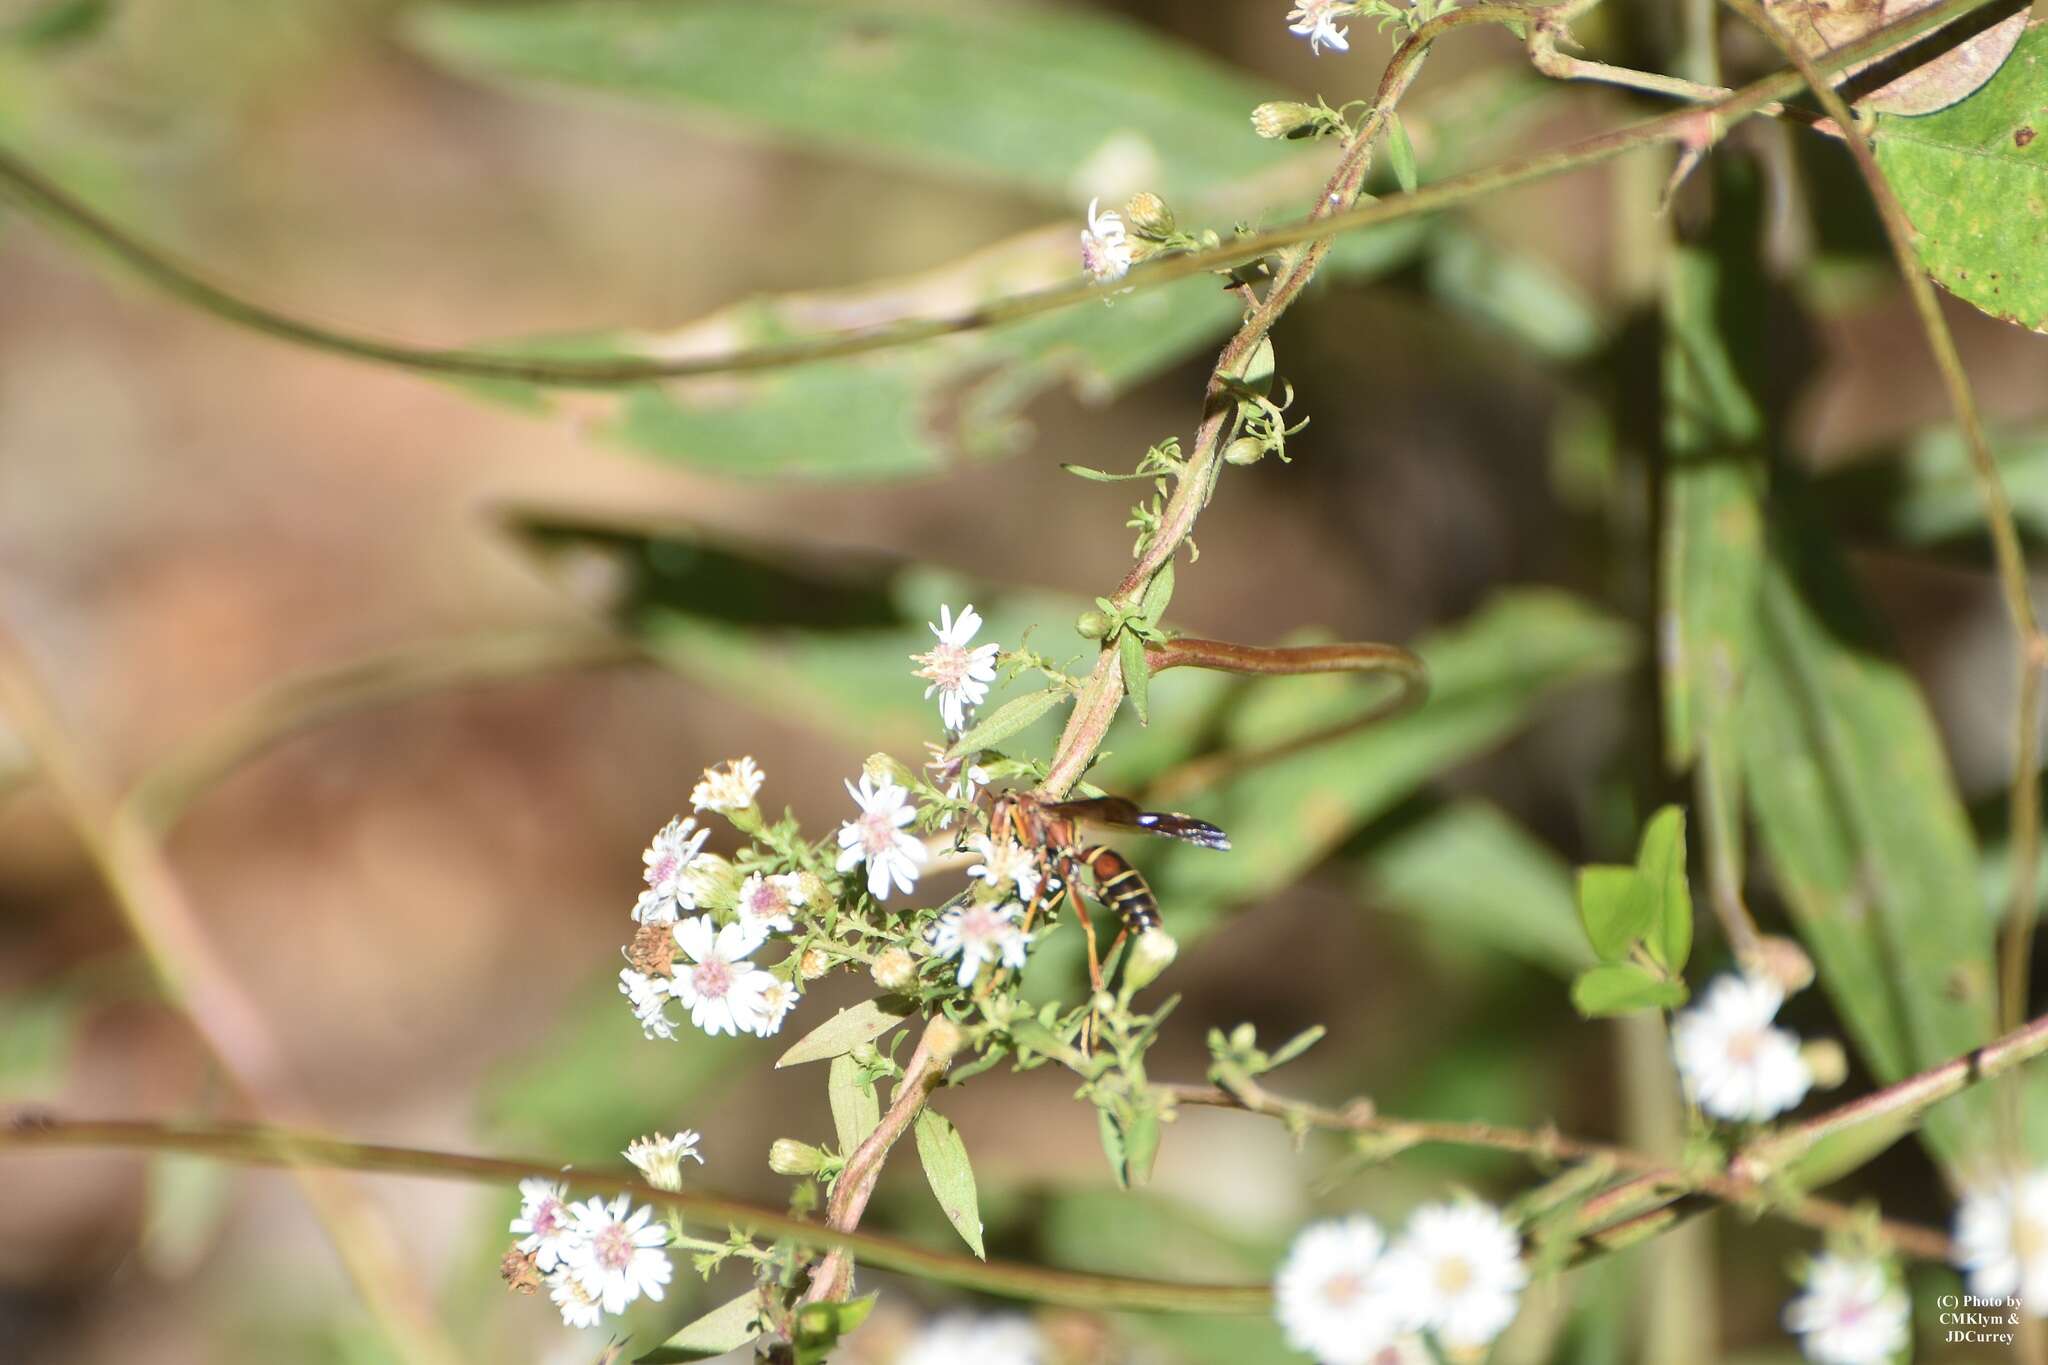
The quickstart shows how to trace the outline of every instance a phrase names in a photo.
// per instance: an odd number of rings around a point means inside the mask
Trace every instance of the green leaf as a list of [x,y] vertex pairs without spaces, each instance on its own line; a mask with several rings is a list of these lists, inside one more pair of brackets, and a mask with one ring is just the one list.
[[1272,1053],[1268,1059],[1268,1069],[1276,1069],[1296,1059],[1322,1039],[1327,1033],[1326,1027],[1320,1024],[1312,1026],[1298,1034]]
[[1656,904],[1654,889],[1634,867],[1590,866],[1580,869],[1577,885],[1580,920],[1596,955],[1608,963],[1623,962],[1655,922]]
[[919,1111],[914,1126],[916,1145],[926,1178],[946,1217],[977,1257],[985,1257],[982,1225],[974,1176],[964,1144],[955,1126],[942,1115],[928,1107]]
[[1369,852],[1361,866],[1367,899],[1413,915],[1443,938],[1486,945],[1567,978],[1594,961],[1578,916],[1572,873],[1562,860],[1495,807],[1472,799],[1452,804],[1391,836]]
[[1416,155],[1399,113],[1390,111],[1387,116],[1387,134],[1389,159],[1398,184],[1404,193],[1414,193],[1418,187],[1419,181]]
[[949,749],[949,756],[958,757],[995,746],[1025,729],[1072,695],[1065,687],[1051,686],[1013,699],[962,734]]
[[891,998],[874,998],[841,1010],[790,1047],[776,1062],[777,1068],[836,1058],[887,1033],[906,1019],[911,1011],[909,1005]]
[[1685,1003],[1687,993],[1683,982],[1661,980],[1646,969],[1632,964],[1604,964],[1587,969],[1576,978],[1571,989],[1572,1004],[1581,1014],[1590,1017],[1626,1014],[1648,1009],[1674,1008]]
[[1118,645],[1122,672],[1126,689],[1140,725],[1149,724],[1148,707],[1149,666],[1146,657],[1144,641],[1134,632],[1126,631],[1119,636]]
[[1158,570],[1147,584],[1140,602],[1140,616],[1149,625],[1158,626],[1172,597],[1174,589],[1174,562],[1169,559]]
[[[1745,769],[1777,885],[1855,1046],[1878,1083],[1889,1083],[1968,1051],[1990,1037],[1993,1008],[1992,924],[1977,889],[1975,845],[1932,719],[1912,677],[1884,655],[1823,530],[1787,499],[1785,524],[1775,528],[1764,579],[1758,655],[1740,706]],[[1983,1152],[1996,1126],[1985,1087],[1931,1111],[1922,1137],[1951,1171]]]
[[849,1055],[843,1054],[832,1058],[828,1082],[828,1096],[834,1119],[839,1151],[842,1156],[851,1154],[880,1124],[880,1107],[873,1077]]
[[720,1356],[749,1344],[761,1334],[761,1306],[758,1292],[750,1290],[690,1323],[672,1335],[658,1347],[635,1358],[635,1365],[668,1365],[672,1362],[702,1361]]
[[2037,23],[2028,28],[2010,57],[1989,82],[1961,102],[1925,117],[1879,116],[1872,138],[1878,162],[1916,230],[1916,247],[1931,276],[1947,289],[1988,314],[2039,331],[2048,331],[2048,29]]
[[1112,483],[1154,479],[1156,475],[1149,473],[1113,473],[1073,463],[1062,462],[1060,467],[1067,472],[1094,482]]
[[1128,1155],[1122,1126],[1117,1116],[1106,1103],[1098,1103],[1096,1109],[1099,1140],[1119,1188],[1128,1188]]
[[1059,200],[1151,188],[1169,201],[1271,168],[1275,152],[1248,133],[1242,113],[1264,97],[1258,85],[1156,30],[1081,8],[1029,5],[935,7],[886,3],[851,6],[828,0],[699,0],[688,5],[589,0],[486,7],[435,6],[413,12],[404,33],[430,59],[482,79],[620,94],[787,140],[809,151],[836,150],[1031,191]]
[[793,1338],[796,1365],[824,1365],[841,1340],[861,1325],[869,1315],[878,1299],[878,1294],[870,1294],[849,1301],[808,1303],[797,1308]]
[[1645,944],[1654,958],[1673,975],[1681,975],[1691,951],[1693,910],[1686,868],[1685,815],[1682,807],[1668,806],[1658,811],[1644,831],[1638,853],[1637,871],[1653,902],[1653,919]]
[[[1861,460],[1821,482],[1822,494],[1831,510],[1848,505],[1856,528],[1913,545],[1932,545],[1964,537],[1981,538],[1985,530],[1982,503],[1965,441],[1953,426],[1939,426],[1916,433],[1894,458]],[[1990,443],[2018,525],[2034,537],[2048,537],[2048,429],[2036,427],[1990,433]]]
[[1148,1094],[1132,1102],[1127,1120],[1123,1121],[1124,1183],[1131,1186],[1143,1185],[1149,1180],[1160,1144],[1161,1128],[1159,1112]]

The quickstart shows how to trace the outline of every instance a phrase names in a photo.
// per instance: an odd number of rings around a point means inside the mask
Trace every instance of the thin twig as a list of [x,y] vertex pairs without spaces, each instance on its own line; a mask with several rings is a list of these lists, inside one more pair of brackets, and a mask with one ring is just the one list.
[[124,1149],[173,1152],[254,1166],[313,1165],[334,1169],[509,1185],[527,1176],[571,1181],[583,1187],[630,1191],[636,1198],[675,1210],[687,1223],[719,1231],[735,1226],[761,1237],[845,1251],[874,1266],[950,1285],[1021,1300],[1102,1310],[1236,1314],[1263,1313],[1270,1305],[1270,1289],[1264,1284],[1187,1284],[1060,1270],[937,1252],[889,1237],[834,1229],[775,1210],[709,1194],[658,1190],[641,1182],[638,1171],[613,1167],[567,1170],[558,1162],[538,1158],[492,1157],[350,1141],[248,1125],[75,1120],[26,1112],[0,1123],[0,1153],[56,1148]]
[[[959,1028],[943,1016],[930,1020],[893,1094],[890,1106],[873,1132],[853,1151],[840,1175],[827,1208],[827,1226],[846,1234],[856,1231],[892,1147],[911,1126],[933,1091],[940,1085],[963,1040]],[[803,1302],[845,1300],[852,1287],[853,1255],[847,1248],[833,1248],[813,1272]]]
[[[617,388],[706,375],[757,372],[891,349],[1025,319],[1103,297],[1086,282],[1018,295],[942,317],[916,318],[698,358],[623,357],[576,360],[413,345],[378,339],[301,319],[236,293],[103,216],[8,149],[0,146],[0,195],[77,235],[158,288],[230,324],[313,349],[429,374],[570,388]],[[1781,72],[1740,89],[1726,99],[1438,182],[1412,194],[1393,196],[1335,214],[1240,237],[1213,250],[1165,257],[1134,269],[1119,288],[1142,289],[1209,272],[1323,237],[1437,212],[1500,190],[1592,167],[1630,152],[1695,139],[1703,118],[1733,121],[1759,112],[1804,87],[1797,72]],[[1833,73],[1875,57],[1996,0],[1945,0],[1829,54],[1821,69]],[[1465,24],[1478,9],[1528,11],[1508,6],[1484,6],[1443,16]]]

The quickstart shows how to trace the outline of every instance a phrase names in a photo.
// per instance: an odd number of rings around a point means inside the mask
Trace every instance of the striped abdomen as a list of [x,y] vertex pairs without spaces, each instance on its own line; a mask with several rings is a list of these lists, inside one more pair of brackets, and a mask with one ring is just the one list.
[[1081,850],[1078,859],[1088,867],[1096,882],[1098,898],[1118,914],[1134,932],[1158,926],[1161,920],[1157,899],[1140,873],[1120,853],[1100,845]]

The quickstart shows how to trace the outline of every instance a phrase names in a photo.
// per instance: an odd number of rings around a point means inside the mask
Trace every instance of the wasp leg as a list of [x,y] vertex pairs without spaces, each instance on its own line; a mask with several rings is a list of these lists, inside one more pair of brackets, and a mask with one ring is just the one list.
[[1089,914],[1071,880],[1067,887],[1067,893],[1074,905],[1077,918],[1083,930],[1087,943],[1088,965],[1092,989],[1096,993],[1103,991],[1104,987],[1096,936]]

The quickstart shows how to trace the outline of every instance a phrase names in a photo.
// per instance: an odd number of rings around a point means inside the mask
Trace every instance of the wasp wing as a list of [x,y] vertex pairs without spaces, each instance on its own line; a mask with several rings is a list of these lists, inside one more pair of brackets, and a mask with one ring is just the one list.
[[1181,813],[1147,811],[1125,797],[1107,796],[1049,804],[1048,813],[1062,818],[1159,835],[1221,851],[1231,848],[1227,834],[1215,825]]

